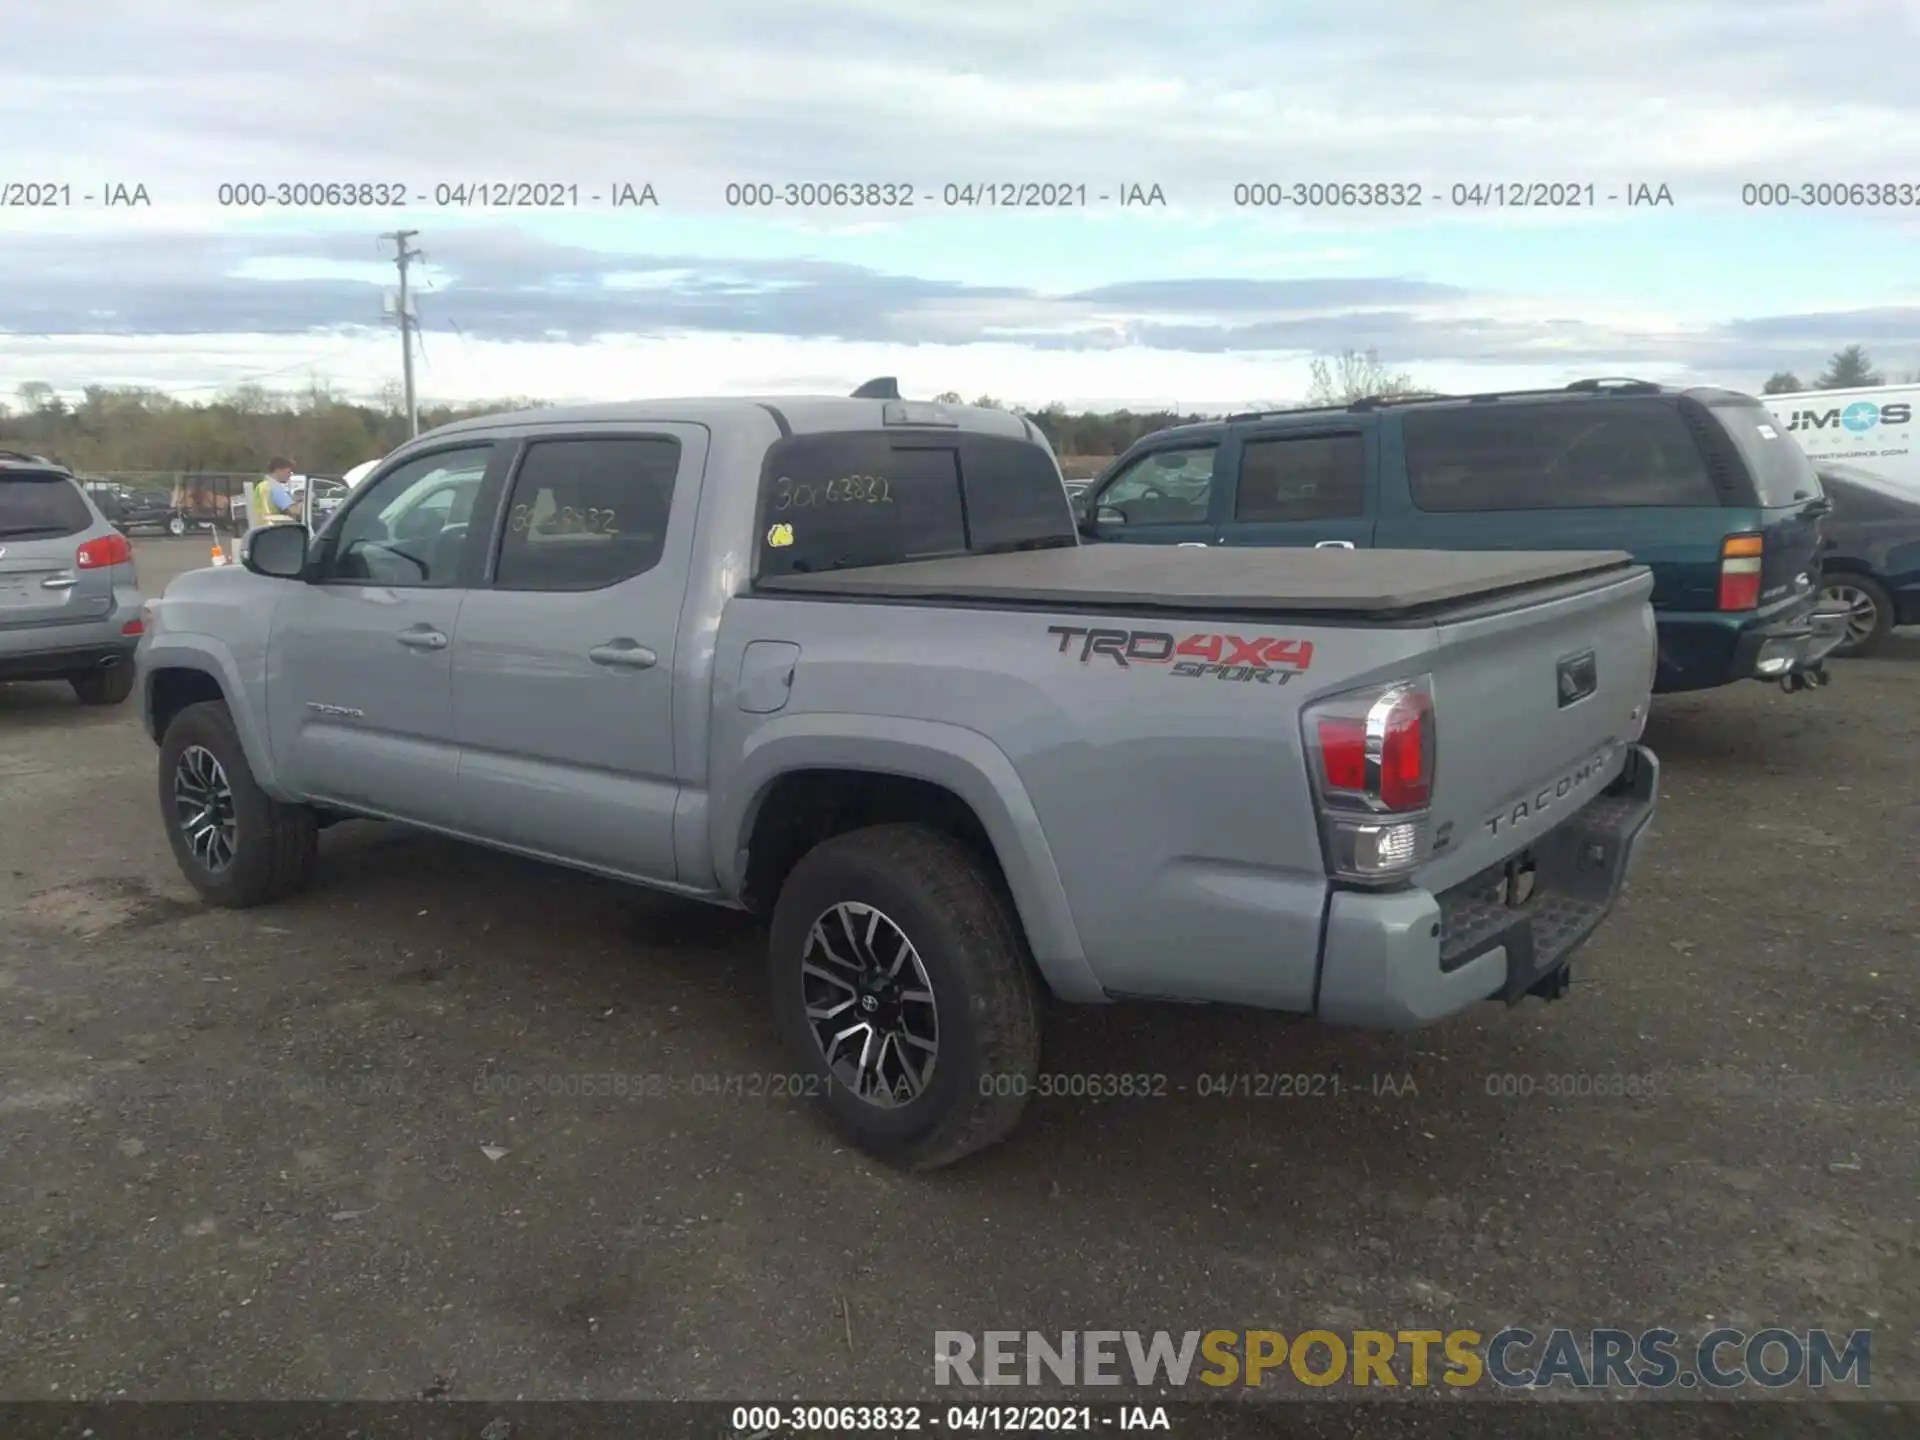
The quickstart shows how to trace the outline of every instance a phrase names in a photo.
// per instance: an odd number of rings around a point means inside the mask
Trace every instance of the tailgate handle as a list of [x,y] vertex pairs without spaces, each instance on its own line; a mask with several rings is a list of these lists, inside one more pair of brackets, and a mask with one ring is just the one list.
[[1356,548],[1354,542],[1346,540],[1325,540],[1314,543],[1314,549],[1337,549],[1352,550]]
[[77,577],[67,575],[51,577],[42,582],[42,587],[51,590],[70,589],[77,585]]

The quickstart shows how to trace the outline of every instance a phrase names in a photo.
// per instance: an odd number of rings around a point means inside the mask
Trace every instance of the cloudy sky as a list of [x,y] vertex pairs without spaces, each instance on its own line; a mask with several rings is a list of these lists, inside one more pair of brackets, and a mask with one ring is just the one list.
[[[370,393],[397,376],[399,340],[380,313],[395,273],[380,231],[418,228],[423,395],[439,398],[841,391],[875,374],[897,374],[909,395],[952,389],[1028,403],[1231,405],[1299,397],[1313,353],[1365,348],[1437,389],[1479,388],[1624,373],[1755,387],[1776,368],[1811,376],[1836,347],[1861,342],[1889,373],[1920,368],[1920,0],[1524,0],[1149,4],[1144,1],[718,0],[682,8],[599,0],[221,0],[9,0],[0,81],[0,399],[22,382],[146,384],[203,397],[240,382]],[[1894,203],[1758,205],[1752,186],[1879,184]],[[1294,187],[1354,181],[1400,187],[1400,205],[1301,205]],[[867,181],[913,203],[821,209],[785,187]],[[360,185],[391,204],[280,204],[282,186]],[[484,190],[510,181],[544,185],[563,205],[501,208]],[[1592,202],[1547,210],[1493,202],[1536,181]],[[1026,183],[1068,193],[1068,206],[1007,208],[996,186]]]

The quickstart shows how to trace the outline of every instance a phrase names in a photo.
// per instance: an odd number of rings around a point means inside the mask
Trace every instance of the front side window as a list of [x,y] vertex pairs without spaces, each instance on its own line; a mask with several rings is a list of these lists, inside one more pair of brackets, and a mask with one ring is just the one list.
[[328,530],[331,539],[325,579],[400,587],[445,587],[454,585],[473,542],[467,519],[494,449],[490,444],[424,454],[375,479]]
[[1133,462],[1098,494],[1098,507],[1119,511],[1128,527],[1203,523],[1209,518],[1217,447],[1212,444],[1156,451]]

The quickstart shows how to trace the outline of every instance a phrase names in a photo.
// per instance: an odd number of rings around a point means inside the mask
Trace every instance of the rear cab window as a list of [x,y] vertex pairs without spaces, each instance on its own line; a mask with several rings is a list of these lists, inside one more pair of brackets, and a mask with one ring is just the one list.
[[1823,492],[1817,473],[1798,443],[1761,402],[1745,397],[1709,400],[1705,408],[1730,439],[1754,485],[1757,505],[1770,509],[1792,506],[1820,498]]
[[1537,402],[1411,410],[1401,419],[1406,465],[1414,505],[1426,512],[1645,507],[1719,507],[1720,498],[1704,455],[1676,405],[1664,399],[1612,398],[1603,401]]
[[888,564],[956,555],[1078,544],[1074,520],[1058,468],[1044,448],[1012,437],[948,431],[875,430],[798,435],[778,441],[768,453],[762,486],[758,575],[766,577]]
[[0,469],[0,539],[59,538],[74,535],[91,528],[95,520],[76,483],[60,472],[28,469]]

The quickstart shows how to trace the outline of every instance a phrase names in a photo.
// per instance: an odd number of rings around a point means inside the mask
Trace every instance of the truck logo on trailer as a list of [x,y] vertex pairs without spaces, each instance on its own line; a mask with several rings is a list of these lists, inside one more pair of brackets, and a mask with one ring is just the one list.
[[1866,433],[1880,424],[1899,425],[1911,423],[1912,407],[1909,403],[1897,402],[1882,406],[1870,401],[1856,401],[1844,408],[1834,407],[1824,411],[1806,410],[1793,410],[1787,429],[1791,432],[1800,432],[1838,427],[1856,434]]

